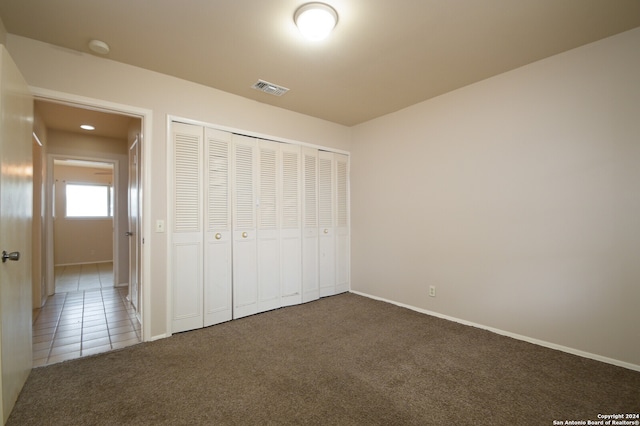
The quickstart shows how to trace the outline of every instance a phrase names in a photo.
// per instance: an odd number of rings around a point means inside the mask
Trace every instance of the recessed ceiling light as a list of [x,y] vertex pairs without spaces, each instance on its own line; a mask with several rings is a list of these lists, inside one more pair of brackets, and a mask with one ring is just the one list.
[[90,130],[95,130],[95,127],[91,125],[85,124],[84,124],[80,126],[82,129],[92,131]]
[[294,17],[294,21],[298,27],[303,36],[311,40],[321,40],[327,37],[336,25],[338,18],[337,12],[330,6],[325,3],[306,3],[296,10]]
[[94,52],[103,55],[105,55],[109,53],[110,49],[108,44],[100,40],[94,40],[96,39],[89,41],[89,48]]

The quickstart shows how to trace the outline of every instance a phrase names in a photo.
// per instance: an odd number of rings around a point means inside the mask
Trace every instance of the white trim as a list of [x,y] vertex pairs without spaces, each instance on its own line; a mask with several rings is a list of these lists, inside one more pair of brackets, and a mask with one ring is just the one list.
[[[144,240],[148,241],[151,234],[151,169],[149,163],[151,156],[152,124],[152,110],[112,102],[43,88],[30,86],[30,90],[35,99],[45,99],[60,103],[67,103],[87,109],[94,109],[100,111],[108,111],[141,118],[142,124],[140,139],[142,146],[140,165],[142,169],[141,178],[141,186],[143,193],[143,203],[141,207],[141,227]],[[151,290],[148,281],[151,274],[151,253],[143,243],[141,248],[142,254],[141,286],[142,300],[142,311],[143,315],[142,328],[143,342],[151,339]],[[47,277],[48,280],[54,277]]]
[[171,260],[172,253],[171,250],[173,222],[173,192],[171,180],[174,172],[173,167],[173,154],[172,117],[167,114],[166,129],[166,136],[165,155],[166,159],[165,168],[165,173],[167,177],[167,183],[165,188],[166,207],[165,227],[166,239],[166,246],[165,250],[166,254],[165,264],[166,290],[166,302],[165,333],[160,336],[169,337],[173,335],[173,326],[172,322],[173,314],[173,290]]
[[104,261],[99,261],[81,262],[75,263],[59,264],[55,264],[56,267],[63,266],[73,266],[91,264],[98,264],[109,263],[113,263],[113,261],[111,260],[102,260]]
[[128,115],[134,117],[144,117],[151,114],[151,110],[131,106],[98,99],[91,98],[78,95],[55,91],[43,88],[29,86],[34,98],[49,100],[59,103],[65,103],[87,109],[104,112],[113,112],[122,115]]
[[43,145],[42,143],[35,132],[34,130],[32,133],[32,135],[36,142],[40,147],[43,147]]
[[630,363],[599,355],[545,341],[514,333],[453,317],[402,303],[361,292],[351,290],[350,292],[368,298],[385,302],[421,313],[473,327],[489,331],[494,333],[548,348],[557,350],[574,355],[606,363],[636,371],[640,371],[640,365]]
[[171,336],[167,334],[160,334],[158,335],[152,336],[147,340],[145,341],[154,341],[162,339],[169,337]]

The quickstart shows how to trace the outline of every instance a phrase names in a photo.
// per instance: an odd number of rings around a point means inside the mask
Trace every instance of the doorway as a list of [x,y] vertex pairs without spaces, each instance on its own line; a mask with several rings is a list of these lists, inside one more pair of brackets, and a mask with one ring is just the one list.
[[88,160],[82,157],[62,156],[54,154],[48,154],[53,156],[53,182],[52,189],[54,282],[54,293],[63,293],[100,288],[117,287],[117,262],[114,275],[114,260],[118,258],[118,246],[114,229],[118,228],[119,217],[115,213],[119,198],[120,186],[117,181],[119,168],[117,160]]
[[[34,323],[34,365],[42,365],[118,348],[142,341],[142,305],[134,306],[131,302],[132,284],[136,289],[136,296],[141,292],[139,283],[130,283],[131,270],[138,271],[142,266],[138,263],[130,265],[130,261],[141,262],[141,258],[129,256],[130,249],[141,252],[139,236],[131,239],[129,211],[129,146],[140,138],[143,126],[143,116],[68,102],[36,97],[34,130],[42,148],[44,206],[43,211],[44,229],[42,293],[46,302],[41,307]],[[133,180],[137,186],[141,180],[137,175]],[[141,222],[138,208],[136,221]],[[63,327],[50,327],[55,322]],[[81,125],[91,125],[86,131]],[[90,196],[98,197],[88,202]]]

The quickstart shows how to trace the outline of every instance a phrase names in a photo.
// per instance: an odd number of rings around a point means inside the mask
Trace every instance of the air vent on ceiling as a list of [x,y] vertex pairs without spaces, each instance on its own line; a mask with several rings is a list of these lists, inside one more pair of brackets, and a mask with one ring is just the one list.
[[266,93],[271,94],[277,96],[281,96],[290,90],[289,89],[272,83],[267,82],[263,80],[258,80],[251,88],[262,91]]

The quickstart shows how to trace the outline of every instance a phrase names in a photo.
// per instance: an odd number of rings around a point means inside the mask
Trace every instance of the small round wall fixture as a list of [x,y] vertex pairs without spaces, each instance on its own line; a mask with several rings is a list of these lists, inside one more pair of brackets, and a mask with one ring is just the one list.
[[337,11],[327,4],[316,2],[304,4],[297,9],[294,15],[294,21],[304,37],[311,40],[322,40],[328,36],[335,26],[338,20]]
[[105,55],[109,53],[110,49],[108,44],[100,40],[98,40],[94,39],[89,42],[89,47],[92,51],[101,55]]

